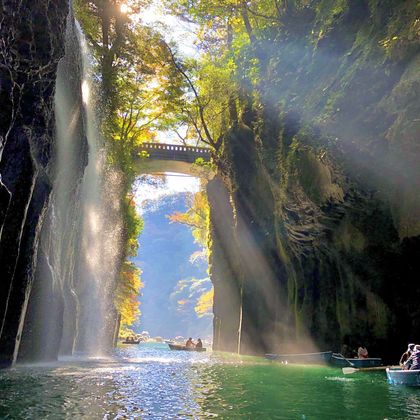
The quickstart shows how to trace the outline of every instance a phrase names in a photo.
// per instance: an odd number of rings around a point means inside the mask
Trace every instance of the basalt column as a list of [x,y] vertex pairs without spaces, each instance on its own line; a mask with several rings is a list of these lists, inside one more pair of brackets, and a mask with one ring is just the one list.
[[240,342],[239,351],[243,354],[261,354],[269,351],[273,346],[273,342],[279,340],[280,326],[280,316],[283,324],[287,321],[287,314],[281,304],[281,283],[285,281],[286,277],[284,265],[280,258],[275,232],[275,216],[274,205],[275,201],[270,188],[270,180],[260,160],[259,147],[254,134],[244,123],[229,132],[227,152],[231,164],[232,198],[235,208],[236,223],[235,230],[237,257],[237,267],[236,276],[239,280],[241,288],[240,333]]
[[35,268],[37,246],[51,191],[50,163],[54,136],[54,118],[53,105],[56,74],[58,62],[64,53],[64,30],[68,7],[67,0],[48,1],[2,1],[2,17],[0,29],[2,62],[0,68],[0,98],[2,105],[0,113],[0,158],[1,188],[0,215],[2,222],[0,249],[1,284],[0,293],[0,365],[10,365],[16,357]]
[[235,274],[238,269],[238,262],[234,232],[235,219],[228,189],[218,176],[208,183],[207,192],[210,208],[210,237],[209,246],[210,254],[209,261],[211,278],[214,288],[214,316],[213,349],[234,352],[238,352],[238,344],[240,323],[240,287],[239,280]]

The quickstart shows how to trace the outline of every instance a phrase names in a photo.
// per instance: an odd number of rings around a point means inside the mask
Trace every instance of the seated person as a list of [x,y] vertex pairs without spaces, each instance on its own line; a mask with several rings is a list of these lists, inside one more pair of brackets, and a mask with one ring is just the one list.
[[411,344],[413,343],[409,344],[406,352],[402,354],[401,359],[400,357],[399,365],[401,366],[405,365],[404,364],[409,358],[413,352],[414,350],[415,344]]
[[192,348],[196,345],[193,342],[191,336],[187,341],[185,345],[188,348]]
[[368,353],[367,349],[363,347],[359,347],[358,350],[357,355],[359,359],[363,359],[368,358]]
[[203,346],[202,342],[200,338],[199,337],[195,347],[198,349],[204,348],[203,347]]
[[415,345],[414,350],[410,357],[408,359],[404,364],[404,366],[410,370],[420,370],[420,345]]
[[[347,344],[343,344],[341,347],[341,349],[340,354],[345,358],[353,357],[352,356],[352,352],[349,345]],[[353,352],[354,354],[354,351]]]

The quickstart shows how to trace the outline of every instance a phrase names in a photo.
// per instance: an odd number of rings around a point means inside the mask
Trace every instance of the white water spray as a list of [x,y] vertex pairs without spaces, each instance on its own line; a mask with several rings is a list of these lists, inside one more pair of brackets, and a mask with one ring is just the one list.
[[87,45],[80,27],[77,25],[83,64],[83,81],[81,87],[86,119],[85,123],[89,152],[89,157],[83,182],[81,198],[82,221],[81,252],[82,269],[79,273],[79,285],[77,294],[80,306],[80,316],[76,349],[91,354],[102,354],[109,345],[109,338],[113,324],[107,320],[113,312],[112,293],[118,273],[122,226],[119,209],[119,187],[118,176],[107,166],[104,143],[101,137],[96,114],[97,107],[95,89],[91,82],[93,69],[93,61],[89,54]]

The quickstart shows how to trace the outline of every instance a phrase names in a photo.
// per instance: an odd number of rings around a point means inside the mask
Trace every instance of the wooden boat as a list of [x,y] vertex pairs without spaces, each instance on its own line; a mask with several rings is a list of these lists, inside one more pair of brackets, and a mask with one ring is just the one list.
[[358,368],[373,367],[382,366],[382,358],[365,358],[361,359],[357,358],[344,358],[341,354],[337,353],[333,353],[329,362],[331,364],[338,367],[347,367],[349,366]]
[[386,372],[389,384],[397,385],[420,386],[420,370],[405,370],[398,368],[386,368]]
[[284,363],[303,364],[327,364],[331,358],[333,351],[326,351],[324,352],[309,353],[297,354],[266,354],[264,358],[271,360],[275,360],[280,361]]
[[192,351],[196,351],[201,352],[206,351],[206,348],[204,346],[203,348],[187,347],[185,345],[181,344],[174,344],[168,343],[169,346],[171,350],[175,350]]

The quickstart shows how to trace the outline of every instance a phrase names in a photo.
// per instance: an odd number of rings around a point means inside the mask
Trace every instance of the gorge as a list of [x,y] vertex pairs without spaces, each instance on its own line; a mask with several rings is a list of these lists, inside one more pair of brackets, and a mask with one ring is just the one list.
[[[206,185],[210,210],[208,239],[210,275],[214,288],[213,350],[253,354],[339,348],[362,344],[388,361],[410,342],[419,342],[420,290],[416,282],[420,263],[420,154],[419,150],[420,36],[420,10],[415,0],[400,2],[392,0],[238,1],[218,5],[204,0],[188,7],[185,2],[167,1],[168,7],[196,22],[211,39],[203,39],[217,51],[205,59],[195,78],[189,77],[183,62],[164,49],[169,68],[165,80],[173,78],[176,94],[189,89],[188,100],[193,100],[199,140],[210,146],[213,176]],[[99,106],[83,98],[82,85],[94,82],[112,90],[107,80],[123,83],[113,72],[124,66],[124,53],[118,62],[111,45],[100,64],[104,70],[107,58],[118,63],[100,76],[89,75],[90,60],[84,42],[97,48],[85,21],[85,42],[68,1],[35,0],[20,2],[4,0],[1,7],[0,128],[0,265],[2,286],[0,296],[0,365],[6,367],[20,361],[54,360],[61,354],[109,350],[114,345],[120,316],[113,300],[121,268],[126,258],[128,230],[123,199],[129,191],[120,167],[110,164],[104,155],[106,131],[120,113],[115,105],[101,102],[104,92],[97,92]],[[173,93],[170,87],[161,94],[170,101]],[[120,2],[107,1],[103,4],[119,6]],[[185,81],[178,87],[177,77]]]

